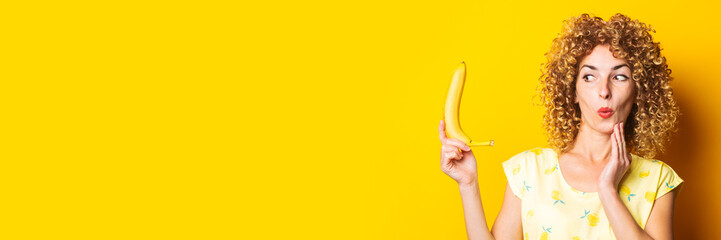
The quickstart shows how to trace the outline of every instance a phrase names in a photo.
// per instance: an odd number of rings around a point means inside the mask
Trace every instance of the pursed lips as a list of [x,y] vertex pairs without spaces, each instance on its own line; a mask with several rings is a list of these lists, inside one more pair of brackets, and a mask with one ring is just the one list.
[[613,110],[611,108],[607,107],[602,107],[600,108],[599,108],[598,112],[613,112]]
[[602,107],[597,111],[600,117],[601,116],[603,118],[607,118],[611,116],[614,112],[611,108],[607,107]]

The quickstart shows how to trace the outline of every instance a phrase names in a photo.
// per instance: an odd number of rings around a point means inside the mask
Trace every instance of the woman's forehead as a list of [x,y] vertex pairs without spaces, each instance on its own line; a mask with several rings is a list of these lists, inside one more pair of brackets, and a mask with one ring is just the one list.
[[611,69],[617,66],[622,65],[627,63],[625,59],[618,58],[614,57],[609,45],[597,45],[591,52],[591,53],[584,57],[580,63],[578,68],[582,68],[584,65],[591,66],[591,70],[595,70],[593,68],[600,70],[603,69]]

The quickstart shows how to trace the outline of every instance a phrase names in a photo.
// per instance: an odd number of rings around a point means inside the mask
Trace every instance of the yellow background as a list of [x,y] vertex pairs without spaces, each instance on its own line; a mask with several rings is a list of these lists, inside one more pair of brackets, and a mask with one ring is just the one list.
[[470,1],[154,1],[23,2],[1,4],[0,16],[2,24],[0,105],[2,109],[0,185],[0,239],[462,239],[466,236],[457,184],[441,172],[438,132],[445,94],[454,68],[463,60],[468,64],[468,78],[461,107],[462,128],[475,140],[495,139],[497,146],[474,148],[482,181],[481,192],[490,227],[500,207],[505,180],[500,163],[520,151],[546,145],[541,124],[542,109],[531,104],[544,56],[564,19],[587,11],[605,19],[619,11],[654,26],[675,79],[672,84],[683,113],[680,129],[666,155],[658,157],[671,165],[687,183],[677,202],[675,221],[676,236],[683,240],[717,236],[715,225],[721,209],[714,176],[721,166],[717,152],[721,144],[721,79],[718,6],[710,1],[574,1],[509,3]]

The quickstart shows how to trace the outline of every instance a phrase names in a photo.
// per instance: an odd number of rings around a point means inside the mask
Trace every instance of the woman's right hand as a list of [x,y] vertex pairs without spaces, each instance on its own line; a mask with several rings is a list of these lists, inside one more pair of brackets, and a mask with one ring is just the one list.
[[477,165],[475,157],[470,147],[461,141],[453,138],[446,137],[445,128],[445,124],[442,119],[439,126],[439,137],[442,144],[441,149],[441,170],[453,179],[459,184],[471,184],[475,181],[477,181]]

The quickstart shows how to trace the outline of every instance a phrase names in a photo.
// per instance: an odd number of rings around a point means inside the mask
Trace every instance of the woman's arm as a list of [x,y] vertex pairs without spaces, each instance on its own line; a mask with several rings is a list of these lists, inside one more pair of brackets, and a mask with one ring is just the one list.
[[599,189],[598,193],[603,209],[617,239],[652,239],[636,222],[631,214],[623,203],[620,196],[618,196],[618,184],[626,173],[631,165],[632,156],[626,151],[626,140],[623,133],[623,123],[619,123],[613,126],[613,132],[611,135],[611,158],[604,168],[599,177]]
[[625,239],[654,239],[649,235],[636,223],[631,214],[620,198],[616,189],[612,187],[602,187],[599,192],[599,196],[605,213],[616,237],[618,240]]
[[460,191],[463,204],[465,222],[468,239],[481,239],[485,240],[506,239],[522,239],[521,212],[521,200],[514,196],[508,183],[506,187],[503,204],[498,216],[494,224],[492,234],[488,228],[483,208],[479,190],[478,181],[474,181],[470,184],[459,184]]
[[617,239],[653,239],[657,240],[666,239],[673,239],[673,225],[672,223],[675,198],[678,187],[677,187],[654,202],[645,230],[643,229],[635,222],[630,213],[616,193],[611,190],[605,190],[606,192],[600,197],[605,211]]
[[463,205],[465,223],[467,234],[469,240],[493,240],[495,239],[488,228],[481,200],[478,182],[477,180],[469,184],[459,184],[459,188]]
[[[670,219],[673,209],[673,203],[668,200],[668,196],[664,196],[658,199],[652,209],[652,213],[660,216],[654,216],[652,231],[648,232],[644,231],[635,221],[629,211],[623,203],[619,195],[617,186],[629,168],[632,157],[627,153],[623,130],[623,123],[614,125],[614,131],[611,137],[611,159],[606,165],[599,178],[599,197],[613,231],[617,239],[655,239],[648,233],[653,233],[655,238],[664,239],[671,239],[672,235],[665,231],[659,230],[656,225],[664,225],[661,227],[670,228]],[[647,228],[652,219],[647,222]],[[660,211],[655,214],[653,211]]]
[[675,200],[681,185],[679,185],[671,191],[666,194],[655,201],[648,220],[645,227],[645,231],[652,237],[657,240],[662,239],[673,239],[673,217]]
[[492,229],[492,233],[496,239],[523,239],[522,222],[521,223],[522,211],[521,200],[513,194],[509,184],[507,183],[502,207],[495,221]]
[[503,205],[494,226],[494,232],[492,235],[488,228],[481,200],[478,181],[477,166],[475,156],[469,146],[462,142],[456,139],[446,137],[444,122],[441,120],[439,127],[439,138],[442,144],[441,149],[441,167],[442,171],[456,181],[458,184],[461,195],[468,238],[473,239],[493,240],[496,239],[509,239],[506,235],[511,233],[512,239],[521,239],[521,205],[520,200],[511,193],[510,185],[507,184],[506,192]]

